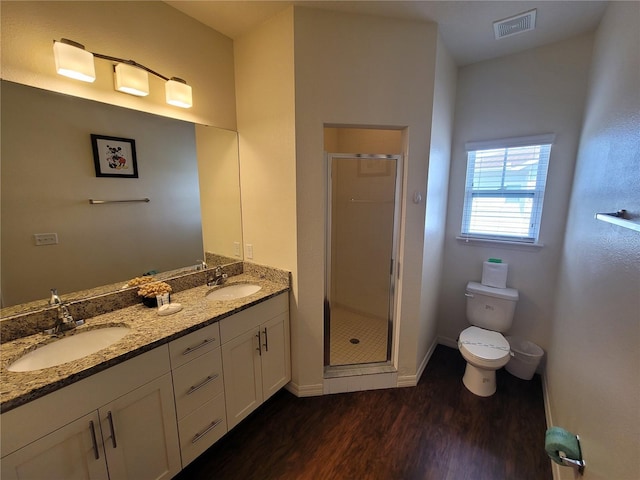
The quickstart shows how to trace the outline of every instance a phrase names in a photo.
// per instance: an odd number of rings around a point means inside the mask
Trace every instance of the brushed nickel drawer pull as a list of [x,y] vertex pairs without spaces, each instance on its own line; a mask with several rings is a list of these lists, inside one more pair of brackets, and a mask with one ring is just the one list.
[[94,452],[94,456],[96,460],[100,459],[98,446],[97,443],[96,435],[94,423],[93,421],[90,421],[89,424],[91,436],[92,444]]
[[209,338],[211,339],[206,339],[200,344],[194,347],[189,347],[181,354],[186,355],[187,355],[199,349],[216,340],[215,338]]
[[111,410],[110,412],[109,410],[107,416],[108,419],[111,435],[113,449],[117,448],[117,444],[116,439],[114,425],[113,419]]
[[255,335],[258,340],[258,348],[256,348],[256,349],[261,357],[262,355],[262,350],[261,337],[261,333],[259,330],[258,333]]
[[268,341],[267,328],[265,327],[263,331],[265,331],[264,332],[265,344],[264,342],[265,351],[268,352]]
[[209,432],[212,430],[222,422],[222,419],[218,419],[210,424],[205,430],[195,435],[190,443],[194,444],[198,441]]
[[218,378],[219,376],[218,374],[214,374],[209,376],[203,381],[199,384],[195,386],[191,386],[189,390],[187,391],[187,395],[189,395],[193,393],[207,384],[214,380]]

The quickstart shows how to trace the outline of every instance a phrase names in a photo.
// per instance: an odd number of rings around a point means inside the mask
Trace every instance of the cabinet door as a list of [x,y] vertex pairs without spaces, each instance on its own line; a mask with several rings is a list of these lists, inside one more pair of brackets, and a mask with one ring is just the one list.
[[108,475],[100,431],[99,418],[97,412],[93,412],[49,434],[7,456],[2,459],[1,476],[3,480],[25,479],[32,480],[41,479],[45,480],[56,479],[74,480],[87,479],[108,480]]
[[272,395],[289,382],[291,378],[290,355],[289,324],[288,312],[280,315],[272,319],[261,326],[262,354],[261,358],[262,364],[262,379],[263,401],[265,401]]
[[227,426],[229,430],[239,423],[262,403],[262,387],[260,357],[257,351],[259,347],[258,330],[252,330],[222,345],[223,370],[227,418]]
[[129,479],[133,480],[170,479],[181,470],[179,447],[171,375],[167,374],[138,388],[99,409],[100,419],[108,465],[111,480]]

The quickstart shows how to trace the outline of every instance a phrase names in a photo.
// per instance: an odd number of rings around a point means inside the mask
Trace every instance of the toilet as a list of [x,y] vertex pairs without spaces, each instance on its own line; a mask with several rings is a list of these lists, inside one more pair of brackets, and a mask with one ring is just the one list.
[[463,378],[463,383],[469,391],[479,396],[486,397],[493,395],[496,390],[495,371],[507,364],[510,358],[510,345],[501,332],[505,332],[511,327],[516,304],[518,300],[518,290],[510,288],[496,288],[473,282],[468,282],[466,289],[466,316],[471,326],[462,331],[458,340],[458,347],[467,364]]

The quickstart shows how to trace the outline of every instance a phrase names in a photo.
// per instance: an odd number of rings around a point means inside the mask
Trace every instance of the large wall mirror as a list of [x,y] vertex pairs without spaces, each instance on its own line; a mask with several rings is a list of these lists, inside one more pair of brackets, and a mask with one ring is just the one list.
[[[194,268],[198,261],[208,258],[218,262],[241,260],[242,236],[237,136],[234,132],[158,116],[13,83],[2,80],[1,131],[1,276],[2,308],[48,298],[50,288],[57,288],[61,295],[113,284],[117,288],[129,279],[148,273]],[[94,162],[91,134],[134,141],[138,176],[127,175],[131,163],[113,167],[113,176],[101,176]],[[110,145],[108,139],[102,148],[117,148],[121,143]],[[92,204],[89,199],[110,202]]]

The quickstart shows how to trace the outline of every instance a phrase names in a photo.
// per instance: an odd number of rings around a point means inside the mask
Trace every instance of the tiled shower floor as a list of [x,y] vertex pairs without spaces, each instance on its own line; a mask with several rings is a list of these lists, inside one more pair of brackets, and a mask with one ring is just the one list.
[[[330,345],[330,366],[383,362],[387,360],[387,347],[388,323],[386,319],[382,319],[370,317],[356,313],[339,306],[333,306],[331,312]],[[355,344],[353,340],[359,341]]]

